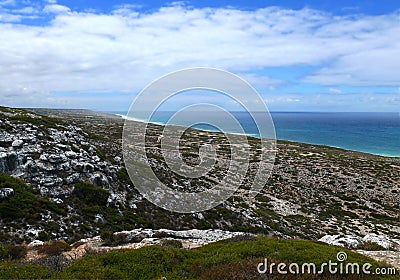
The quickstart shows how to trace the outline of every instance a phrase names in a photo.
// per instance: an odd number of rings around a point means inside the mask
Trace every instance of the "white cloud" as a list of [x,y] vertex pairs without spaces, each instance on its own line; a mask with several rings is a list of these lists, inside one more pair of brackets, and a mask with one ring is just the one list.
[[22,17],[19,15],[9,13],[0,11],[0,23],[3,22],[7,22],[5,23],[12,22],[18,22],[20,21]]
[[70,8],[69,7],[57,4],[49,4],[51,5],[46,5],[43,10],[46,14],[47,13],[61,14],[70,12]]
[[[188,8],[182,5],[164,7],[154,12],[140,13],[130,6],[119,7],[111,14],[101,14],[71,11],[68,7],[49,2],[42,11],[55,15],[51,23],[43,26],[30,26],[7,24],[0,24],[0,102],[5,102],[5,92],[10,99],[10,94],[14,93],[16,102],[29,92],[30,96],[40,96],[44,102],[51,102],[51,93],[72,91],[87,92],[137,92],[154,79],[169,72],[186,67],[204,66],[222,68],[242,74],[259,88],[283,85],[282,81],[256,74],[256,70],[268,67],[307,65],[324,67],[305,77],[303,81],[333,86],[346,85],[400,85],[398,72],[400,61],[400,30],[399,15],[341,17],[310,9],[288,10],[274,7],[249,11],[243,11],[231,8]],[[11,22],[21,20],[17,14],[0,15],[0,20]],[[21,86],[27,90],[21,92]]]
[[2,0],[4,1],[0,1],[0,6],[15,6],[16,4],[16,0]]
[[275,89],[276,86],[280,86],[286,83],[287,82],[278,79],[274,79],[264,75],[259,75],[252,73],[237,73],[238,76],[243,79],[247,82],[253,87],[257,90],[261,91],[265,89],[269,89],[271,90]]
[[31,6],[27,6],[19,9],[13,9],[12,11],[13,13],[22,14],[38,14],[39,12],[40,11],[36,8]]
[[334,88],[329,88],[329,92],[332,93],[337,94],[341,94],[342,92],[342,90]]
[[128,4],[124,4],[122,5],[117,5],[113,11],[113,14],[127,16],[134,16],[138,15],[137,11],[136,10],[141,8],[143,6],[141,5]]

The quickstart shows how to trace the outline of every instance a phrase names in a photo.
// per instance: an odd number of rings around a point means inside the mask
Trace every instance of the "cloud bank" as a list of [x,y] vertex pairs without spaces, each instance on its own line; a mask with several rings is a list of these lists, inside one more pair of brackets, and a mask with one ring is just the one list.
[[[309,9],[294,10],[272,7],[249,11],[230,8],[193,8],[182,5],[167,6],[151,12],[144,12],[133,6],[118,6],[110,14],[76,11],[51,1],[42,7],[37,6],[0,9],[0,103],[24,106],[75,106],[82,104],[79,98],[89,103],[90,97],[82,96],[87,92],[96,92],[99,102],[111,102],[116,94],[126,99],[133,96],[125,93],[137,93],[148,83],[166,73],[183,68],[200,66],[222,68],[247,77],[263,91],[285,85],[287,81],[269,77],[264,70],[273,67],[295,67],[310,66],[313,70],[298,78],[297,83],[327,86],[327,94],[339,94],[338,86],[395,87],[400,86],[400,12],[378,16],[355,15],[351,16],[337,16],[321,11]],[[39,18],[44,23],[34,25],[25,23],[24,20]],[[74,92],[83,93],[71,98],[64,95]]]

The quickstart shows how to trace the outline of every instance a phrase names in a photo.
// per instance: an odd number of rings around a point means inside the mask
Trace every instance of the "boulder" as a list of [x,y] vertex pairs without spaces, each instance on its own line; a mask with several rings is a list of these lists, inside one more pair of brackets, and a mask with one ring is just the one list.
[[81,181],[81,177],[80,177],[79,173],[75,173],[71,175],[64,179],[64,183],[68,185],[70,185]]
[[80,162],[76,161],[72,161],[71,164],[72,169],[77,170],[75,171],[81,172],[83,170],[84,166],[84,164]]
[[19,148],[23,146],[24,141],[19,139],[18,140],[14,140],[12,143],[12,147],[17,148]]
[[356,248],[363,242],[358,237],[347,235],[326,235],[324,236],[317,241],[320,241],[329,244],[329,245],[340,246],[348,248]]
[[46,154],[42,154],[42,156],[41,154],[39,159],[42,161],[47,161],[48,159]]
[[77,156],[77,154],[75,152],[71,151],[67,151],[66,150],[65,155],[69,158],[75,159]]
[[102,174],[96,173],[97,174],[93,174],[90,178],[90,182],[91,181],[93,185],[102,187],[107,186],[109,186],[109,184],[108,180],[106,176]]
[[37,246],[41,246],[45,243],[42,241],[38,240],[34,240],[27,245],[33,247]]
[[2,201],[11,197],[14,195],[14,189],[10,188],[0,188],[0,201]]
[[93,165],[89,163],[85,163],[83,166],[83,172],[86,173],[92,173],[94,171],[94,167]]
[[48,157],[48,161],[51,163],[55,164],[58,163],[62,163],[67,161],[67,157],[63,154],[50,154]]

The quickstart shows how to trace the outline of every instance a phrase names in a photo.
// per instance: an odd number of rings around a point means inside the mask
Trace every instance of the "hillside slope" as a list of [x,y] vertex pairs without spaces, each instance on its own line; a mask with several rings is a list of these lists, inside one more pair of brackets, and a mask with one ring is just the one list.
[[[214,209],[194,214],[176,214],[160,209],[141,197],[132,185],[123,165],[121,149],[122,119],[115,116],[87,111],[36,109],[32,111],[0,107],[0,171],[21,178],[30,186],[29,191],[38,200],[48,203],[43,212],[27,217],[20,217],[13,221],[3,216],[1,222],[4,229],[0,242],[29,242],[37,238],[38,233],[42,231],[53,238],[64,239],[69,242],[97,235],[104,231],[118,231],[139,228],[201,229],[214,228],[235,231],[257,232],[282,237],[297,237],[315,240],[327,234],[347,234],[362,237],[369,233],[379,234],[394,240],[400,236],[400,159],[382,157],[327,147],[279,141],[277,158],[272,176],[266,183],[263,191],[252,201],[244,201],[239,192],[226,202]],[[188,152],[185,156],[190,161],[195,160],[199,145],[212,139],[222,139],[220,134],[188,130],[185,142]],[[154,158],[156,172],[166,172],[166,167],[156,148],[148,156]],[[1,206],[18,194],[17,187],[8,186],[9,192],[2,190]],[[151,125],[149,129],[157,136],[161,133],[162,126]],[[250,139],[251,145],[257,145],[257,139]],[[154,138],[149,145],[157,145]],[[197,182],[203,184],[210,182]]]

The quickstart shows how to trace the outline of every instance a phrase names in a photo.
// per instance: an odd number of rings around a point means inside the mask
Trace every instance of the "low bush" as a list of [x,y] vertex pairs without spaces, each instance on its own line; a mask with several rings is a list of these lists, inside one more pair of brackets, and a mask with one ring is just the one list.
[[387,249],[382,246],[376,243],[372,242],[362,242],[364,243],[360,243],[357,247],[358,250],[373,251],[384,251]]
[[4,261],[4,260],[8,259],[8,254],[7,247],[5,245],[1,244],[0,245],[0,261]]
[[100,235],[100,237],[104,243],[105,245],[110,244],[112,244],[113,240],[113,233],[110,231],[103,231]]
[[39,254],[44,254],[48,256],[53,256],[61,254],[62,252],[69,251],[71,250],[71,246],[66,243],[67,242],[60,240],[62,241],[51,241],[47,243],[40,246],[37,246],[37,250]]
[[22,245],[10,245],[7,250],[9,259],[13,260],[17,260],[25,258],[26,254],[27,254],[27,250],[26,246]]
[[118,176],[119,181],[129,185],[129,184],[133,184],[132,183],[126,169],[125,168],[121,168],[117,173],[117,178]]
[[182,242],[178,240],[169,239],[166,239],[162,240],[160,244],[162,246],[160,247],[167,248],[182,248]]
[[230,243],[234,242],[249,241],[253,241],[257,240],[257,237],[253,235],[249,234],[245,234],[243,235],[238,235],[228,239],[227,239],[222,242]]
[[106,205],[109,196],[109,192],[88,182],[83,182],[75,184],[72,194],[72,195],[78,198],[86,204],[89,205]]
[[51,239],[49,234],[45,231],[40,231],[38,234],[38,240],[43,241],[49,241]]

